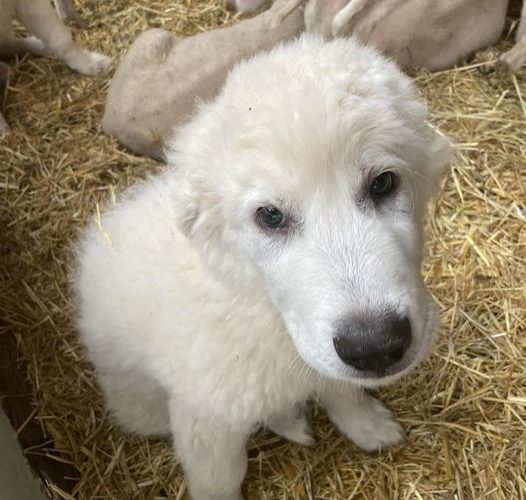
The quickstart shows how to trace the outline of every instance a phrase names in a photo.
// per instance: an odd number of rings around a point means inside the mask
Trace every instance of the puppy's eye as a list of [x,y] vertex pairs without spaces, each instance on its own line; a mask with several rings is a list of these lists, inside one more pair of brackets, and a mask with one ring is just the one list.
[[281,227],[284,223],[284,216],[282,212],[273,206],[265,206],[257,209],[256,214],[256,221],[261,225],[269,228],[274,229]]
[[375,178],[374,178],[370,186],[370,193],[372,197],[377,198],[385,196],[393,190],[395,182],[395,178],[393,172],[384,172]]

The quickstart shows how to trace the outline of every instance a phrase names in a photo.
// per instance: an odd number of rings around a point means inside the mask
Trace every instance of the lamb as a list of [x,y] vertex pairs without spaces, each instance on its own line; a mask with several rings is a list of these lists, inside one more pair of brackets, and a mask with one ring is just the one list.
[[[351,34],[394,57],[400,65],[407,68],[424,67],[434,71],[450,67],[460,59],[496,42],[503,30],[508,0],[413,0],[288,0],[288,4],[283,10],[284,14],[278,18],[278,23],[284,16],[305,2],[305,27],[307,32],[320,33],[329,38]],[[261,7],[266,2],[254,0],[236,0],[232,6],[243,12],[249,12]]]
[[[85,50],[75,44],[69,31],[65,26],[51,5],[48,0],[0,0],[0,11],[2,15],[0,19],[0,60],[27,53],[61,59],[71,68],[81,73],[88,74],[96,74],[106,69],[110,63],[110,59],[106,56],[98,53]],[[66,19],[73,19],[78,20],[79,18],[69,0],[53,0],[60,14]],[[36,36],[22,37],[15,36],[12,21],[14,17]],[[0,134],[8,132],[9,128],[3,117],[0,118]]]
[[238,11],[242,13],[248,13],[253,12],[258,10],[264,6],[269,3],[269,0],[228,0],[228,5],[233,9]]
[[396,381],[428,354],[437,330],[437,311],[420,275],[423,221],[427,203],[437,186],[451,155],[449,141],[426,123],[426,111],[409,79],[395,64],[351,38],[325,42],[319,36],[307,36],[260,54],[234,67],[218,97],[203,105],[169,142],[168,167],[162,175],[134,188],[87,229],[79,245],[75,287],[78,299],[78,326],[112,415],[125,430],[143,435],[172,436],[175,452],[183,468],[191,497],[195,500],[241,500],[241,484],[247,467],[246,440],[261,425],[304,445],[312,441],[303,407],[309,398],[317,398],[339,430],[363,449],[373,451],[397,444],[403,439],[403,429],[387,408],[364,390]]
[[[8,65],[0,61],[0,87],[7,85],[9,74],[9,69]],[[0,135],[7,133],[10,129],[2,114],[0,112]]]
[[526,1],[523,4],[520,22],[515,37],[516,41],[516,45],[511,49],[500,56],[496,66],[510,72],[515,72],[526,63]]
[[303,28],[303,12],[301,8],[281,23],[274,25],[275,16],[289,0],[277,0],[271,9],[252,19],[244,20],[231,27],[214,30],[182,39],[165,30],[157,29],[147,30],[137,38],[120,63],[110,85],[106,102],[102,124],[103,129],[108,135],[112,135],[134,152],[162,159],[165,141],[175,128],[186,121],[194,112],[197,100],[204,100],[215,97],[233,65],[261,50],[269,49],[280,42],[285,41],[300,33]]
[[[255,54],[296,36],[303,31],[319,33],[328,38],[352,34],[390,56],[405,68],[425,67],[435,71],[452,66],[458,59],[495,42],[503,30],[508,0],[349,0],[276,0],[269,9],[253,18],[240,21],[237,25],[181,39],[166,31],[156,29],[146,31],[138,37],[121,62],[110,85],[103,118],[103,130],[136,153],[162,158],[166,138],[194,112],[197,102],[214,97],[220,89],[228,71],[234,64]],[[268,3],[261,0],[232,0],[231,5],[245,12],[261,8]]]

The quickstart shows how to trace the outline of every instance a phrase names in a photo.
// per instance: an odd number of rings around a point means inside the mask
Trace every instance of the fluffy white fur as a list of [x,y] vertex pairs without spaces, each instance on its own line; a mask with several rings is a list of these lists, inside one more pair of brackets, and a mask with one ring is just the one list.
[[[310,35],[236,66],[216,101],[203,105],[193,120],[179,131],[169,150],[166,173],[136,188],[87,231],[80,248],[77,287],[80,311],[79,326],[112,414],[126,430],[147,435],[172,435],[176,453],[185,471],[191,495],[196,500],[240,500],[240,486],[246,470],[245,441],[257,426],[265,425],[288,438],[305,444],[311,440],[302,407],[309,398],[316,396],[340,430],[362,448],[372,451],[401,441],[403,429],[381,403],[365,393],[362,388],[391,382],[419,362],[429,349],[436,331],[436,311],[420,277],[423,213],[451,153],[448,141],[426,124],[426,110],[417,97],[409,78],[376,52],[349,39],[326,42]],[[338,358],[333,343],[335,325],[350,313],[366,310],[372,314],[386,306],[409,315],[414,335],[399,372],[380,378],[366,378]],[[370,180],[387,169],[400,179],[396,192],[378,207],[366,198]],[[281,208],[291,221],[287,231],[265,231],[254,221],[257,208],[271,204]]]

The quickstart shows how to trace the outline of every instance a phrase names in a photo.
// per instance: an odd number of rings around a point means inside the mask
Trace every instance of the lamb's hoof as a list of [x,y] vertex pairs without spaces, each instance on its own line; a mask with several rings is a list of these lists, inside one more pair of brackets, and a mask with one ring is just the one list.
[[11,131],[10,127],[9,126],[4,120],[3,124],[1,120],[0,121],[0,138],[2,138],[8,135]]
[[240,14],[245,14],[257,11],[265,5],[269,3],[269,0],[229,0],[228,3],[229,8],[236,11],[242,13]]
[[28,37],[24,38],[25,49],[29,53],[40,56],[45,56],[49,55],[48,51],[43,41],[38,38],[33,36]]
[[7,64],[0,61],[0,85],[5,86],[3,85],[7,85],[9,79],[9,75],[10,71],[9,72],[9,67]]
[[105,55],[95,52],[90,52],[80,48],[80,51],[76,52],[72,55],[65,58],[65,62],[71,68],[83,74],[90,75],[98,74],[106,70],[111,63],[111,58]]
[[508,57],[508,52],[506,52],[500,56],[495,63],[495,71],[501,75],[504,75],[514,73],[522,66],[522,61],[518,61],[512,57]]

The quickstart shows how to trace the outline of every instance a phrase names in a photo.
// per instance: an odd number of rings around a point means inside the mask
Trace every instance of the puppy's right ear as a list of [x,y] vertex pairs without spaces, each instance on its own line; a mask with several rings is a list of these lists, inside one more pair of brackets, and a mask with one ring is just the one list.
[[200,190],[197,185],[193,185],[187,180],[183,178],[179,178],[174,202],[176,218],[176,224],[180,231],[188,237],[190,237],[199,216],[199,202],[198,204]]
[[220,199],[205,179],[190,175],[178,176],[174,206],[177,225],[181,232],[186,235],[188,239],[198,244],[205,244],[221,234],[223,225],[223,219],[219,203]]

